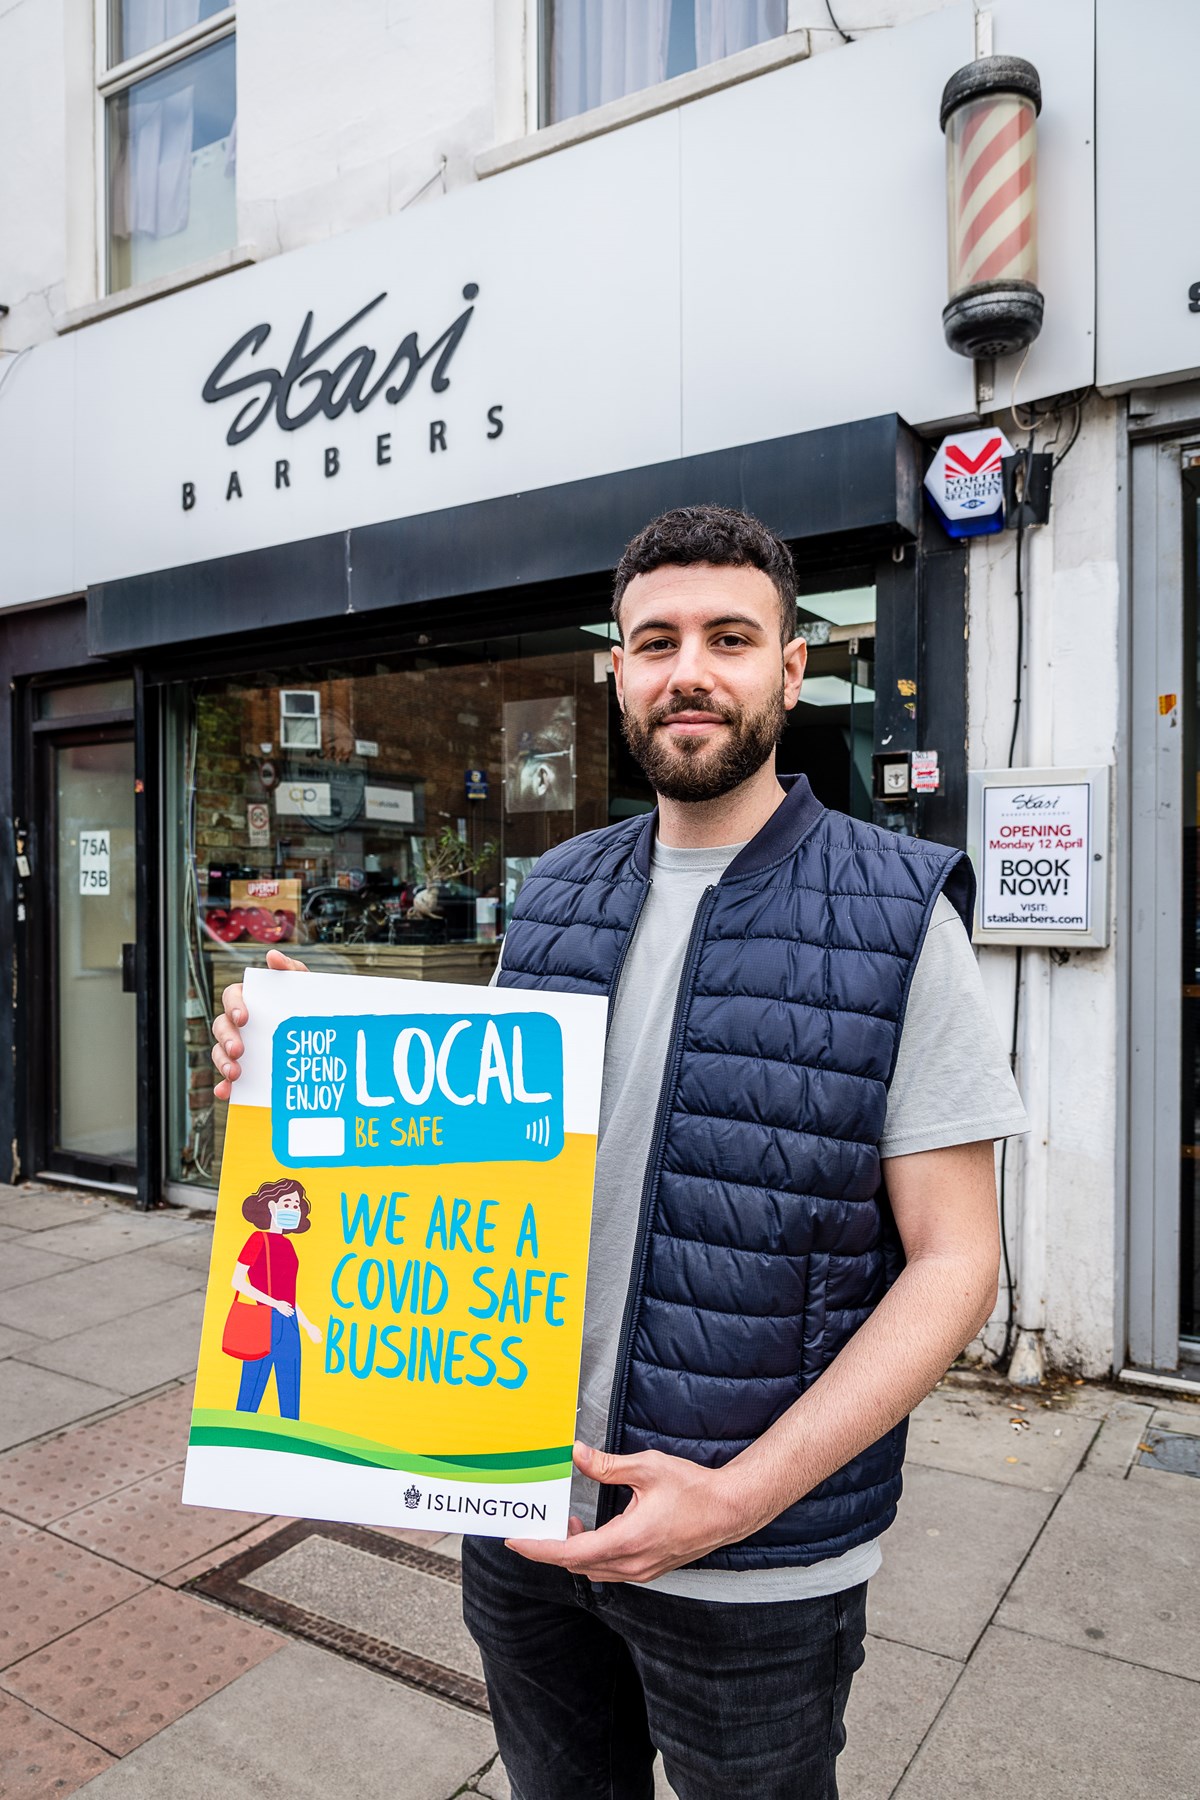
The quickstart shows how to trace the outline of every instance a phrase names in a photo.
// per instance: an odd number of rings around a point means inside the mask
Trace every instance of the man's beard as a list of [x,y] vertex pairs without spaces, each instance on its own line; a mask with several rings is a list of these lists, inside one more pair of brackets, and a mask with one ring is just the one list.
[[[783,735],[787,720],[782,684],[758,711],[722,706],[704,698],[679,696],[668,704],[654,709],[642,720],[627,710],[622,714],[622,728],[629,750],[658,794],[676,802],[707,802],[723,797],[755,774],[769,759]],[[670,738],[658,729],[666,719],[682,713],[708,713],[721,720],[724,728],[716,746],[701,738]]]

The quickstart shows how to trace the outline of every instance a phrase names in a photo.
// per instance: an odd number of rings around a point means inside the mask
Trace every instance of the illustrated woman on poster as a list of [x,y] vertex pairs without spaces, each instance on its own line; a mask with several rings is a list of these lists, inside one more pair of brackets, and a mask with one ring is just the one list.
[[262,1184],[242,1205],[243,1216],[254,1228],[235,1266],[232,1285],[238,1295],[274,1309],[270,1321],[270,1347],[266,1354],[243,1362],[236,1410],[258,1412],[273,1367],[280,1418],[296,1420],[299,1416],[301,1357],[299,1332],[302,1327],[314,1345],[322,1342],[322,1334],[301,1311],[296,1296],[298,1257],[291,1239],[309,1230],[311,1206],[303,1187],[294,1180],[283,1179]]

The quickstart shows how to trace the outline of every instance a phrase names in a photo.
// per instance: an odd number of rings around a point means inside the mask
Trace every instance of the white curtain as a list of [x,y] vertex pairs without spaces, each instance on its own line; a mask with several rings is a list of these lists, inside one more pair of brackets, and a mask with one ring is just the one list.
[[119,58],[123,61],[148,51],[195,25],[199,19],[200,0],[118,0],[121,24]]
[[[116,238],[127,238],[138,232],[159,239],[186,229],[189,218],[194,115],[194,89],[186,83],[159,99],[134,87],[128,97],[127,131],[116,158],[112,176],[111,231]],[[198,23],[200,0],[122,0],[122,57],[137,55]]]
[[695,0],[696,63],[700,67],[763,41],[784,34],[787,29],[787,0]]
[[554,11],[553,54],[553,111],[555,120],[571,117],[609,101],[640,90],[665,79],[671,0],[557,0]]

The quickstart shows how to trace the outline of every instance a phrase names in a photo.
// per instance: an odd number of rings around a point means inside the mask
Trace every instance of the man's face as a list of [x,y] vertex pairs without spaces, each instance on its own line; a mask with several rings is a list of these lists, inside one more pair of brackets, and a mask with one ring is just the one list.
[[631,580],[620,603],[624,643],[612,653],[626,741],[657,793],[673,801],[698,802],[716,799],[745,782],[773,756],[789,710],[797,703],[803,676],[807,645],[798,638],[784,649],[780,643],[778,595],[770,578],[754,567],[666,566]]

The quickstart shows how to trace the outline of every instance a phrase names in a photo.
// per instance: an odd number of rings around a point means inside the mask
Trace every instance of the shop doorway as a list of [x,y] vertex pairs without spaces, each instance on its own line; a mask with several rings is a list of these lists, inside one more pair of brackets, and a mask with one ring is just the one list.
[[59,727],[52,717],[36,733],[42,902],[34,1001],[41,1018],[40,1073],[31,1083],[42,1172],[120,1187],[135,1185],[138,1135],[137,913],[134,738],[132,724],[116,723],[98,727]]
[[1127,1116],[1128,1243],[1127,1256],[1128,1359],[1135,1368],[1175,1372],[1195,1380],[1200,1358],[1200,749],[1200,394],[1187,390],[1164,404],[1151,422],[1158,433],[1176,412],[1179,431],[1164,439],[1132,427],[1131,609],[1123,662],[1127,668],[1129,780],[1118,815],[1118,846],[1124,844],[1127,911],[1124,976],[1128,1025]]

